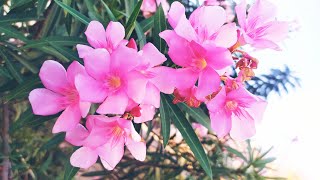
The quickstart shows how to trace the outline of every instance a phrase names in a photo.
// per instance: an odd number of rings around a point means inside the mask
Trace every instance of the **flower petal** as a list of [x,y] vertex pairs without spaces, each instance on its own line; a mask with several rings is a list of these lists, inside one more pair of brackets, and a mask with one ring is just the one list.
[[215,92],[219,89],[221,80],[219,75],[215,70],[210,67],[209,67],[200,73],[198,84],[198,87],[195,94],[196,98],[200,100],[205,100],[205,97]]
[[265,0],[257,0],[250,8],[248,11],[247,24],[248,24],[247,28],[254,27],[252,28],[260,27],[262,24],[275,19],[277,12],[277,8],[274,4],[269,1]]
[[215,44],[220,47],[229,48],[234,45],[237,41],[237,28],[235,23],[228,23],[230,24],[223,25],[219,30],[214,40]]
[[37,115],[44,115],[42,116],[52,115],[57,113],[65,109],[65,107],[61,105],[61,103],[63,96],[62,96],[47,89],[43,88],[39,88],[31,91],[29,95],[29,100],[32,107],[33,113]]
[[146,87],[148,80],[148,79],[138,72],[132,71],[133,72],[129,72],[127,76],[127,87],[126,92],[129,98],[130,98],[136,102],[137,103],[141,103],[145,96],[146,91]]
[[175,28],[179,22],[180,19],[182,18],[186,18],[185,13],[185,8],[180,2],[176,1],[174,1],[171,5],[171,7],[167,15],[169,23],[171,26],[171,27]]
[[143,56],[147,61],[150,65],[150,67],[155,67],[153,66],[161,65],[165,60],[166,62],[166,57],[161,53],[159,51],[152,43],[147,43],[143,48]]
[[75,82],[75,78],[77,74],[82,74],[86,75],[87,74],[85,70],[84,66],[83,66],[77,61],[73,61],[69,66],[67,70],[67,78],[69,82],[69,84],[73,84],[74,86]]
[[128,96],[124,93],[126,92],[120,91],[122,92],[118,92],[107,97],[105,101],[101,104],[97,110],[97,113],[102,114],[123,114],[125,111],[128,104]]
[[78,44],[77,43],[76,47],[78,54],[80,58],[84,58],[86,55],[90,54],[91,51],[94,50],[92,47],[86,45]]
[[141,110],[141,116],[139,117],[135,117],[134,120],[135,123],[141,123],[146,122],[152,120],[154,116],[156,111],[155,112],[155,107],[152,105],[145,104],[141,104],[140,106]]
[[99,103],[104,101],[104,100],[107,96],[107,90],[103,85],[103,84],[97,81],[91,77],[87,75],[87,76],[80,74],[76,76],[75,84],[77,89],[78,90],[81,101],[86,101],[94,103]]
[[176,70],[176,77],[171,77],[174,78],[175,78],[175,84],[176,88],[181,89],[186,89],[190,88],[194,86],[199,76],[199,74],[195,72],[190,68],[181,68]]
[[256,132],[254,119],[244,110],[241,110],[241,113],[232,117],[232,127],[230,132],[230,136],[234,139],[236,140],[243,141],[252,137]]
[[125,30],[121,23],[117,22],[110,21],[106,29],[106,34],[107,40],[109,47],[107,48],[111,48],[113,50],[117,47],[124,38],[125,36]]
[[81,119],[81,114],[80,110],[78,106],[74,105],[75,106],[68,106],[57,119],[52,130],[52,133],[66,132],[71,130],[77,126]]
[[79,107],[81,112],[81,115],[84,119],[86,117],[89,112],[91,104],[90,102],[84,102],[80,101],[79,103]]
[[65,69],[61,64],[56,61],[50,60],[48,60],[44,62],[40,70],[39,76],[44,86],[48,89],[58,93],[63,93],[64,89],[68,87],[69,85],[67,79],[67,74]]
[[110,57],[109,52],[105,49],[94,49],[91,53],[84,58],[84,62],[85,68],[88,74],[97,80],[104,80],[104,79],[109,71],[110,61]]
[[108,166],[104,166],[110,170],[114,169],[117,164],[119,163],[123,156],[124,152],[124,139],[125,138],[121,137],[118,142],[118,143],[113,146],[113,148],[110,146],[112,146],[109,142],[100,147],[97,148],[97,151],[101,159],[101,160],[106,161],[102,164],[105,165],[106,162]]
[[84,168],[86,169],[93,165],[97,160],[98,158],[98,154],[97,156],[96,152],[91,149],[87,147],[81,147],[73,153],[70,159],[70,162],[72,166],[77,167]]
[[220,70],[225,68],[228,66],[232,65],[234,62],[232,56],[230,52],[227,48],[218,47],[210,46],[210,48],[206,48],[207,50],[206,59],[209,66],[216,70]]
[[218,137],[223,137],[229,133],[231,129],[231,114],[222,109],[218,110],[220,111],[212,112],[210,112],[211,126],[213,131],[216,132]]
[[134,157],[136,159],[140,161],[144,161],[146,157],[146,143],[142,141],[137,142],[130,138],[127,138],[127,140],[126,145],[129,150]]
[[151,71],[157,75],[149,81],[155,86],[162,92],[168,94],[172,94],[174,90],[175,86],[175,78],[167,78],[170,77],[175,77],[176,71],[177,70],[169,67],[162,66],[158,66],[160,67],[151,68],[153,69]]
[[103,26],[100,22],[96,21],[91,21],[88,26],[86,32],[85,30],[85,34],[87,38],[87,39],[91,46],[92,46],[95,48],[104,48],[107,46],[106,35],[105,30]]
[[241,28],[245,29],[246,27],[246,19],[247,5],[246,0],[242,0],[235,8],[236,13],[238,21],[239,24]]
[[83,141],[86,139],[89,134],[88,130],[82,125],[81,124],[77,124],[72,130],[66,132],[65,140],[75,146],[79,146],[83,145]]
[[160,92],[156,86],[149,82],[146,87],[146,93],[142,102],[142,104],[146,104],[155,106],[157,108],[161,107],[160,106]]
[[119,46],[111,55],[111,66],[110,66],[112,70],[120,70],[124,72],[128,72],[135,68],[138,64],[139,66],[139,62],[141,62],[141,58],[136,51],[136,50],[133,49],[125,46]]
[[209,111],[211,112],[215,112],[219,111],[219,110],[224,108],[226,100],[226,92],[225,87],[222,87],[218,94],[206,104]]

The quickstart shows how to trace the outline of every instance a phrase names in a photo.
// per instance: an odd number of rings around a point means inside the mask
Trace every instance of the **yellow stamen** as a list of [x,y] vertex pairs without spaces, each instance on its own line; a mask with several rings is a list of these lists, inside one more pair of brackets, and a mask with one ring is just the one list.
[[230,100],[232,101],[227,101],[225,106],[226,108],[227,109],[231,111],[233,111],[237,109],[238,105],[239,104],[235,101],[234,101]]
[[198,69],[203,70],[207,65],[207,63],[205,59],[204,58],[200,58],[202,59],[199,59],[195,61],[195,65]]
[[121,86],[121,81],[120,77],[116,76],[111,76],[108,80],[108,82],[109,86],[113,88],[117,88]]

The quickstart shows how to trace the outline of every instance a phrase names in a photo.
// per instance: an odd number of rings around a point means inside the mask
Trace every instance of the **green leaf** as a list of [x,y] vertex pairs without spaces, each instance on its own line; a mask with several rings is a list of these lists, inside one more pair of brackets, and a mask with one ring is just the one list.
[[19,85],[19,86],[12,90],[6,95],[3,98],[4,102],[6,103],[14,99],[18,98],[27,97],[30,91],[35,88],[39,86],[38,85],[42,84],[41,83],[40,79],[36,76],[32,76],[29,80],[27,80],[23,83]]
[[57,146],[64,141],[65,137],[65,133],[60,133],[58,134],[53,137],[47,142],[41,146],[40,150],[42,151],[43,150],[47,150]]
[[106,11],[110,20],[113,21],[117,21],[116,17],[114,15],[107,4],[102,0],[100,0],[103,5],[106,9]]
[[0,23],[2,27],[3,25],[3,23],[7,23],[22,22],[34,20],[40,20],[40,18],[35,14],[37,13],[29,12],[24,12],[20,14],[9,14],[5,16],[0,16]]
[[49,44],[53,47],[59,52],[65,56],[68,60],[68,62],[71,61],[75,60],[80,61],[81,61],[79,57],[78,58],[78,54],[71,49],[69,48],[62,47],[54,43],[50,42]]
[[[75,167],[73,167],[70,163],[70,158],[67,158],[66,160],[65,169],[64,176],[64,180],[71,180],[74,176],[79,170],[81,168]],[[73,151],[76,151],[77,148],[73,148],[76,149]]]
[[140,49],[142,49],[146,43],[146,37],[139,23],[137,21],[136,23],[135,30],[138,37],[138,41]]
[[210,120],[210,118],[204,113],[202,109],[198,108],[192,108],[187,105],[188,104],[182,103],[178,103],[180,104],[177,104],[179,108],[190,115],[196,121],[201,124],[209,130],[211,129]]
[[129,39],[135,26],[135,23],[137,18],[140,11],[141,6],[142,4],[142,0],[139,0],[139,1],[135,7],[129,18],[127,23],[126,24],[125,32],[126,36],[126,39]]
[[154,26],[154,16],[152,16],[147,19],[142,20],[140,23],[141,27],[144,33],[145,32],[146,32]]
[[12,77],[6,68],[2,66],[0,66],[0,75],[7,77],[7,78],[12,79]]
[[163,137],[163,145],[165,148],[167,144],[170,137],[170,123],[171,125],[170,116],[170,112],[169,108],[167,104],[165,104],[165,95],[161,93],[160,111],[161,123],[161,133]]
[[30,62],[29,61],[27,58],[20,56],[22,55],[17,55],[16,53],[11,51],[7,51],[14,59],[18,61],[25,67],[33,73],[36,74],[38,73],[38,68]]
[[237,150],[228,146],[226,146],[227,151],[233,154],[234,154],[242,159],[247,162],[248,162],[247,158],[240,152]]
[[22,47],[22,49],[38,47],[42,47],[50,44],[51,43],[52,43],[59,46],[74,46],[78,44],[87,44],[86,40],[82,38],[77,37],[63,36],[52,36],[50,37],[44,38],[40,40],[33,41],[29,41],[29,43]]
[[22,33],[14,28],[9,24],[5,24],[7,25],[0,25],[0,32],[2,32],[6,34],[7,36],[19,39],[25,42],[29,41],[28,40]]
[[38,49],[44,52],[52,55],[56,57],[56,58],[65,62],[69,62],[70,60],[70,59],[55,49],[56,48],[51,47],[46,46],[42,47],[35,47]]
[[15,9],[14,8],[22,6],[32,1],[33,0],[13,0],[11,1],[12,5],[10,7],[11,9]]
[[165,51],[166,45],[165,41],[161,38],[160,39],[159,33],[165,30],[166,30],[166,19],[164,13],[164,12],[161,5],[160,5],[157,10],[157,11],[154,16],[154,31],[153,35],[154,37],[154,42],[155,46],[159,49],[160,52],[164,53]]
[[269,158],[261,159],[254,162],[253,165],[255,167],[265,167],[266,165],[267,164],[272,162],[276,160],[276,158],[272,157]]
[[169,108],[171,113],[173,122],[182,135],[184,139],[194,154],[196,159],[197,159],[204,170],[211,179],[212,177],[212,170],[209,161],[208,157],[205,152],[197,136],[192,127],[181,110],[176,105],[172,104],[172,100],[169,96],[165,96],[164,100],[165,100],[166,104]]
[[58,5],[68,12],[74,17],[86,25],[88,25],[90,21],[90,19],[74,9],[69,6],[58,0],[54,0]]
[[88,177],[97,176],[105,176],[110,174],[112,172],[110,171],[95,171],[91,172],[84,173],[80,176]]
[[19,72],[18,72],[16,67],[14,67],[14,65],[12,63],[3,52],[0,48],[0,55],[4,60],[6,64],[7,69],[8,69],[11,74],[16,80],[18,83],[22,83],[23,81],[22,77]]
[[48,1],[46,0],[38,0],[37,11],[37,15],[40,16],[43,12],[45,8]]

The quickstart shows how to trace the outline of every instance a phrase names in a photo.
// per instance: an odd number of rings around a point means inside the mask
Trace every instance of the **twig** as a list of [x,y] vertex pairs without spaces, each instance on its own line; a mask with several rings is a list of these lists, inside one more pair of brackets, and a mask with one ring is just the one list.
[[11,172],[10,174],[11,169],[11,165],[9,157],[9,131],[9,110],[8,105],[9,104],[5,103],[3,105],[3,123],[2,127],[3,127],[2,131],[3,145],[3,152],[4,156],[3,163],[2,178],[3,180],[7,180],[10,178]]

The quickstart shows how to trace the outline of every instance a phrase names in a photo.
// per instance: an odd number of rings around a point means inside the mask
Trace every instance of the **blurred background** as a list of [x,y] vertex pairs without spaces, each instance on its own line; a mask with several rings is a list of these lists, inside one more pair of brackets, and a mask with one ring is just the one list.
[[[146,141],[148,147],[147,160],[143,162],[135,161],[128,152],[114,171],[105,171],[99,162],[88,170],[72,168],[69,162],[69,158],[73,150],[72,146],[64,141],[64,134],[51,135],[51,130],[54,120],[58,116],[42,117],[33,115],[29,104],[26,99],[31,89],[41,86],[37,74],[44,60],[49,59],[55,59],[67,66],[74,59],[80,61],[74,47],[77,43],[85,43],[84,31],[87,26],[70,14],[70,9],[82,14],[88,18],[98,20],[106,25],[110,20],[105,7],[109,8],[119,22],[125,24],[137,1],[117,0],[96,1],[84,0],[62,0],[69,8],[62,8],[53,1],[43,0],[0,0],[0,61],[1,127],[2,131],[1,135],[0,172],[3,173],[3,166],[10,164],[10,179],[71,179],[74,174],[76,179],[209,179],[204,172],[183,139],[178,130],[172,125],[169,143],[165,150],[162,146],[161,130],[159,112],[150,123],[145,123],[137,127]],[[309,180],[320,179],[320,174],[318,170],[320,158],[317,154],[320,149],[319,137],[320,121],[319,113],[320,101],[320,82],[316,76],[320,63],[318,59],[318,45],[320,41],[320,26],[318,22],[319,0],[270,0],[278,6],[278,19],[290,21],[290,31],[288,39],[281,44],[283,51],[276,51],[268,50],[258,51],[245,47],[248,52],[260,61],[259,68],[256,72],[257,76],[252,80],[248,86],[251,92],[266,97],[269,103],[264,119],[258,126],[257,133],[249,142],[236,142],[228,137],[219,140],[212,132],[203,131],[203,127],[196,124],[199,118],[208,119],[205,109],[197,114],[186,107],[180,107],[185,117],[193,126],[209,157],[214,175],[214,179],[276,179]],[[141,44],[145,41],[153,42],[154,38],[153,17],[145,19],[140,12],[137,20],[139,28],[135,29],[132,36]],[[234,14],[232,10],[237,1],[221,1],[220,5],[228,10],[230,21],[234,21]],[[204,1],[190,0],[183,0],[189,14]]]

